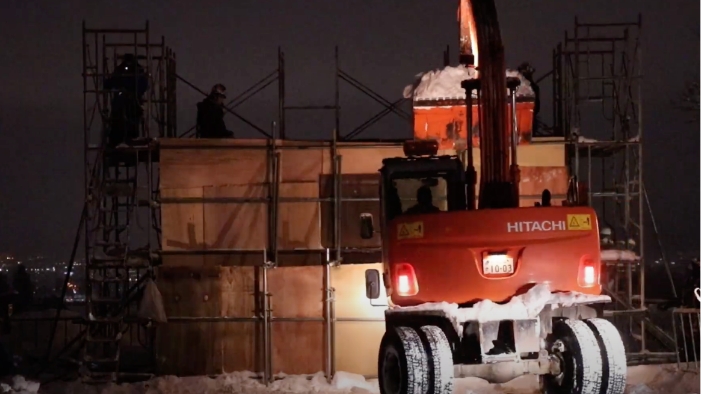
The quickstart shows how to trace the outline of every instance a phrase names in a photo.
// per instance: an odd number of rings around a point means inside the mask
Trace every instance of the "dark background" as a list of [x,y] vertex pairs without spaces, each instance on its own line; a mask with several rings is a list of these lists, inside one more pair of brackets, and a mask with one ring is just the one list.
[[[163,35],[178,55],[178,73],[207,91],[217,81],[226,84],[231,98],[276,68],[277,46],[281,46],[287,55],[288,105],[329,104],[333,102],[334,45],[340,45],[342,69],[391,100],[399,98],[405,85],[412,82],[414,74],[442,66],[442,50],[450,43],[455,62],[457,45],[456,1],[440,0],[333,1],[325,0],[269,1],[101,1],[95,0],[35,1],[3,0],[0,4],[0,158],[0,253],[68,255],[82,205],[82,136],[81,23],[84,18],[92,28],[140,28],[148,18],[155,36]],[[633,21],[643,13],[645,181],[666,247],[671,251],[699,251],[699,124],[686,122],[689,115],[675,110],[671,102],[683,89],[686,82],[699,74],[699,2],[695,0],[503,0],[497,1],[508,66],[514,67],[527,59],[542,74],[551,69],[551,50],[573,26],[575,14],[584,22]],[[300,138],[329,138],[333,128],[332,114],[313,112],[293,115],[288,120],[288,136]],[[382,108],[368,98],[344,86],[342,97],[342,129],[348,131]],[[265,127],[278,116],[275,87],[241,107],[241,112]],[[178,90],[180,132],[192,126],[199,94],[180,84]],[[394,118],[374,126],[371,136],[410,136],[410,128]],[[226,124],[240,136],[255,137],[255,133],[230,116]],[[549,104],[544,103],[544,114],[547,120]]]

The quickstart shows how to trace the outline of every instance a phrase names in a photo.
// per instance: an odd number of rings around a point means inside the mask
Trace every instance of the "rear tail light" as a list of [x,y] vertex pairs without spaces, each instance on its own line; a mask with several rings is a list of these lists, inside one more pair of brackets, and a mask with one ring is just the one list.
[[578,283],[580,287],[593,287],[600,284],[600,270],[595,261],[589,258],[584,258],[580,264],[578,279]]
[[413,266],[407,263],[400,263],[395,266],[395,279],[396,293],[400,296],[413,296],[417,294],[419,290],[417,279]]

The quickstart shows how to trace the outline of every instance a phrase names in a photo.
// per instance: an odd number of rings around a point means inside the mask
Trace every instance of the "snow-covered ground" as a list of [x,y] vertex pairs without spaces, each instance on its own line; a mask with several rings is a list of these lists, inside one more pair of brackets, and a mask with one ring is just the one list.
[[[291,393],[300,394],[308,393],[325,394],[362,394],[379,392],[376,380],[366,380],[361,376],[349,373],[339,372],[329,385],[321,372],[311,376],[285,376],[266,387],[253,378],[253,372],[236,372],[212,378],[208,377],[187,377],[181,378],[170,376],[157,378],[146,383],[115,385],[104,387],[89,386],[78,383],[55,383],[37,390],[39,386],[30,384],[20,377],[16,378],[14,391],[7,385],[0,388],[0,392],[11,393],[82,394],[217,394],[232,393],[271,394]],[[677,370],[676,365],[651,365],[630,367],[628,371],[628,385],[626,393],[635,394],[679,393],[683,394],[700,393],[698,371],[686,372]],[[537,377],[531,376],[524,376],[505,384],[490,384],[483,380],[475,378],[457,379],[454,394],[524,394],[539,393]]]
[[[473,79],[478,77],[478,73],[474,68],[461,65],[454,67],[451,66],[418,74],[414,83],[405,87],[403,94],[405,98],[412,98],[415,100],[465,99],[466,95],[464,90],[461,86],[461,81]],[[506,77],[518,77],[521,83],[516,92],[517,97],[534,97],[534,93],[528,81],[518,71],[512,70],[506,70]],[[476,92],[472,95],[476,98]]]

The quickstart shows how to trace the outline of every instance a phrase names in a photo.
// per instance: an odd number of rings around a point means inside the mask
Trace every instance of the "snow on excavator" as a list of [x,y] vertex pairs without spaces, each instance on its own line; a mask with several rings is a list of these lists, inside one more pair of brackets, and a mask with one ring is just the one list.
[[[473,124],[473,99],[479,118],[480,170],[479,196],[476,196],[476,171],[472,155],[473,139],[468,137],[461,154],[439,155],[440,140],[409,140],[404,147],[405,156],[383,160],[380,192],[381,208],[380,227],[383,243],[384,274],[376,270],[366,270],[366,294],[369,299],[379,299],[383,285],[390,305],[385,314],[386,328],[379,350],[378,373],[382,394],[452,394],[454,377],[479,377],[493,383],[503,383],[525,374],[540,375],[543,393],[623,393],[626,379],[625,350],[617,329],[602,317],[602,304],[612,301],[602,293],[600,247],[596,212],[578,201],[577,182],[571,182],[567,201],[561,206],[552,206],[546,192],[539,207],[519,207],[519,170],[516,158],[518,140],[517,91],[521,81],[517,78],[505,78],[504,54],[493,0],[462,0],[460,4],[461,38],[461,64],[474,68],[479,53],[479,75],[460,84],[466,95],[462,104],[468,125]],[[361,214],[361,237],[370,239],[375,231],[371,216]],[[415,206],[399,197],[416,190]]]

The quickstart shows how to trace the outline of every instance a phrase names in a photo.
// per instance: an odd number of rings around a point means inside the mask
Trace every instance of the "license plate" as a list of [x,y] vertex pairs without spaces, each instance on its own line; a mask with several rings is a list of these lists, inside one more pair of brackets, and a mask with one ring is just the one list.
[[510,274],[514,273],[514,265],[513,258],[505,255],[492,255],[490,256],[486,256],[483,261],[483,272],[485,275],[489,275]]

